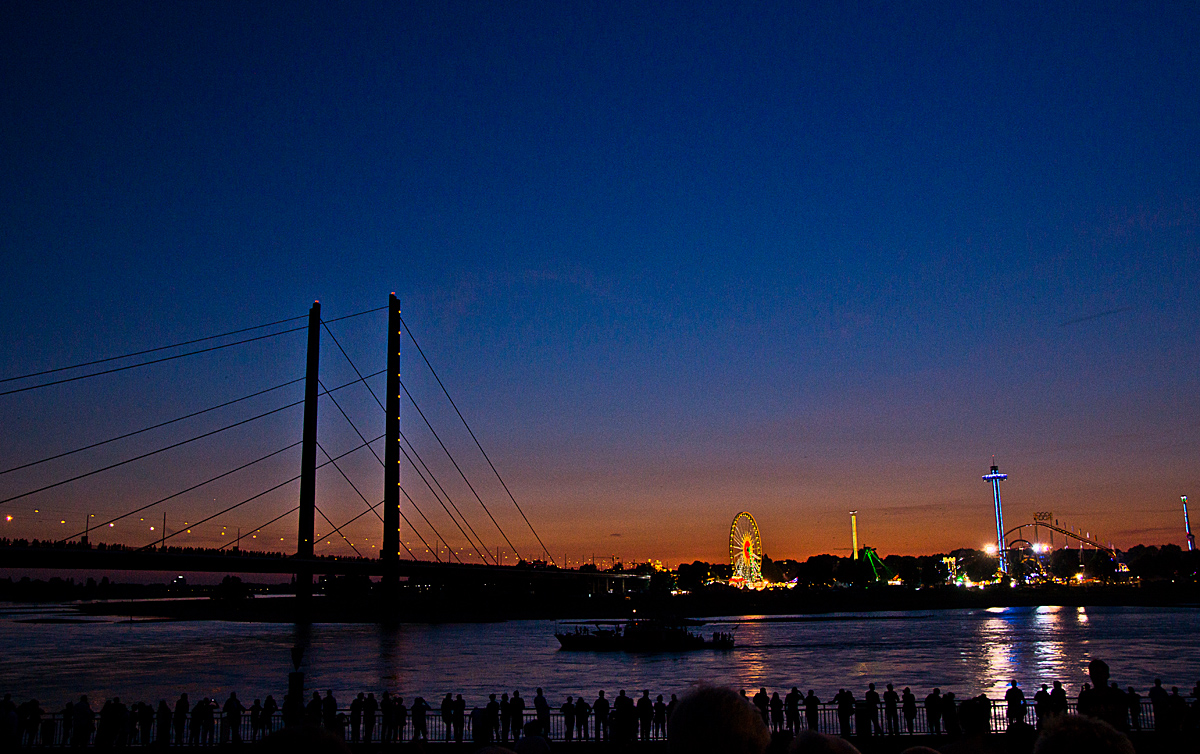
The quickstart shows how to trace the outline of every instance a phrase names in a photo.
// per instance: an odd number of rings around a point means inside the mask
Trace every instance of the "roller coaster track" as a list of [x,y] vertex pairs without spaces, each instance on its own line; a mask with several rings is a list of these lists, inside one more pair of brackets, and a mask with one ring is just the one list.
[[1115,558],[1117,554],[1116,550],[1093,539],[1048,523],[1043,521],[1035,521],[1021,524],[1005,532],[1005,541],[1009,541],[1009,536],[1020,531],[1026,527],[1042,527],[1051,531],[1060,533],[1066,537],[1091,546],[1096,549],[1104,551]]

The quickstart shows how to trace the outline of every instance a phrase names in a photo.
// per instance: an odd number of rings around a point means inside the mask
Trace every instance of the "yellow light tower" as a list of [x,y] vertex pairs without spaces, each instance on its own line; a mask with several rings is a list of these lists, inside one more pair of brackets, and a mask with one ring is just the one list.
[[859,556],[858,553],[857,528],[856,519],[857,510],[851,510],[850,512],[852,528],[852,547],[853,559],[857,560]]

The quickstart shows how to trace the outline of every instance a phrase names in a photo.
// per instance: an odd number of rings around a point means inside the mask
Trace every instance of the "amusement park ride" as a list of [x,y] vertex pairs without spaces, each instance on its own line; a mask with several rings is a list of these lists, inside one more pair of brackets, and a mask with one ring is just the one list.
[[752,515],[748,512],[738,512],[731,526],[730,539],[730,560],[732,571],[729,581],[730,585],[750,589],[761,588],[765,584],[761,571],[762,555],[762,547],[759,529]]

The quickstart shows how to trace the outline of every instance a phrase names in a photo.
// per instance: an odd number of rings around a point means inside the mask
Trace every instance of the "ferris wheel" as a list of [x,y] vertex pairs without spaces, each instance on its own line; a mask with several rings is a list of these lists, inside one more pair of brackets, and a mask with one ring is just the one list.
[[762,581],[761,565],[762,551],[759,529],[753,517],[747,512],[739,512],[735,518],[731,527],[730,542],[730,561],[732,568],[730,583],[743,586],[757,584]]

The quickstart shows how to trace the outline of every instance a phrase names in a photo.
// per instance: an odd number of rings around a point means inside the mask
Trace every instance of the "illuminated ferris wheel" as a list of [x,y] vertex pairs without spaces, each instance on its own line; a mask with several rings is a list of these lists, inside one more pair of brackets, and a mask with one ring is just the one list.
[[762,580],[761,566],[762,550],[759,529],[753,517],[747,512],[739,512],[735,518],[731,527],[730,542],[730,562],[732,567],[731,584],[742,586],[758,585]]

